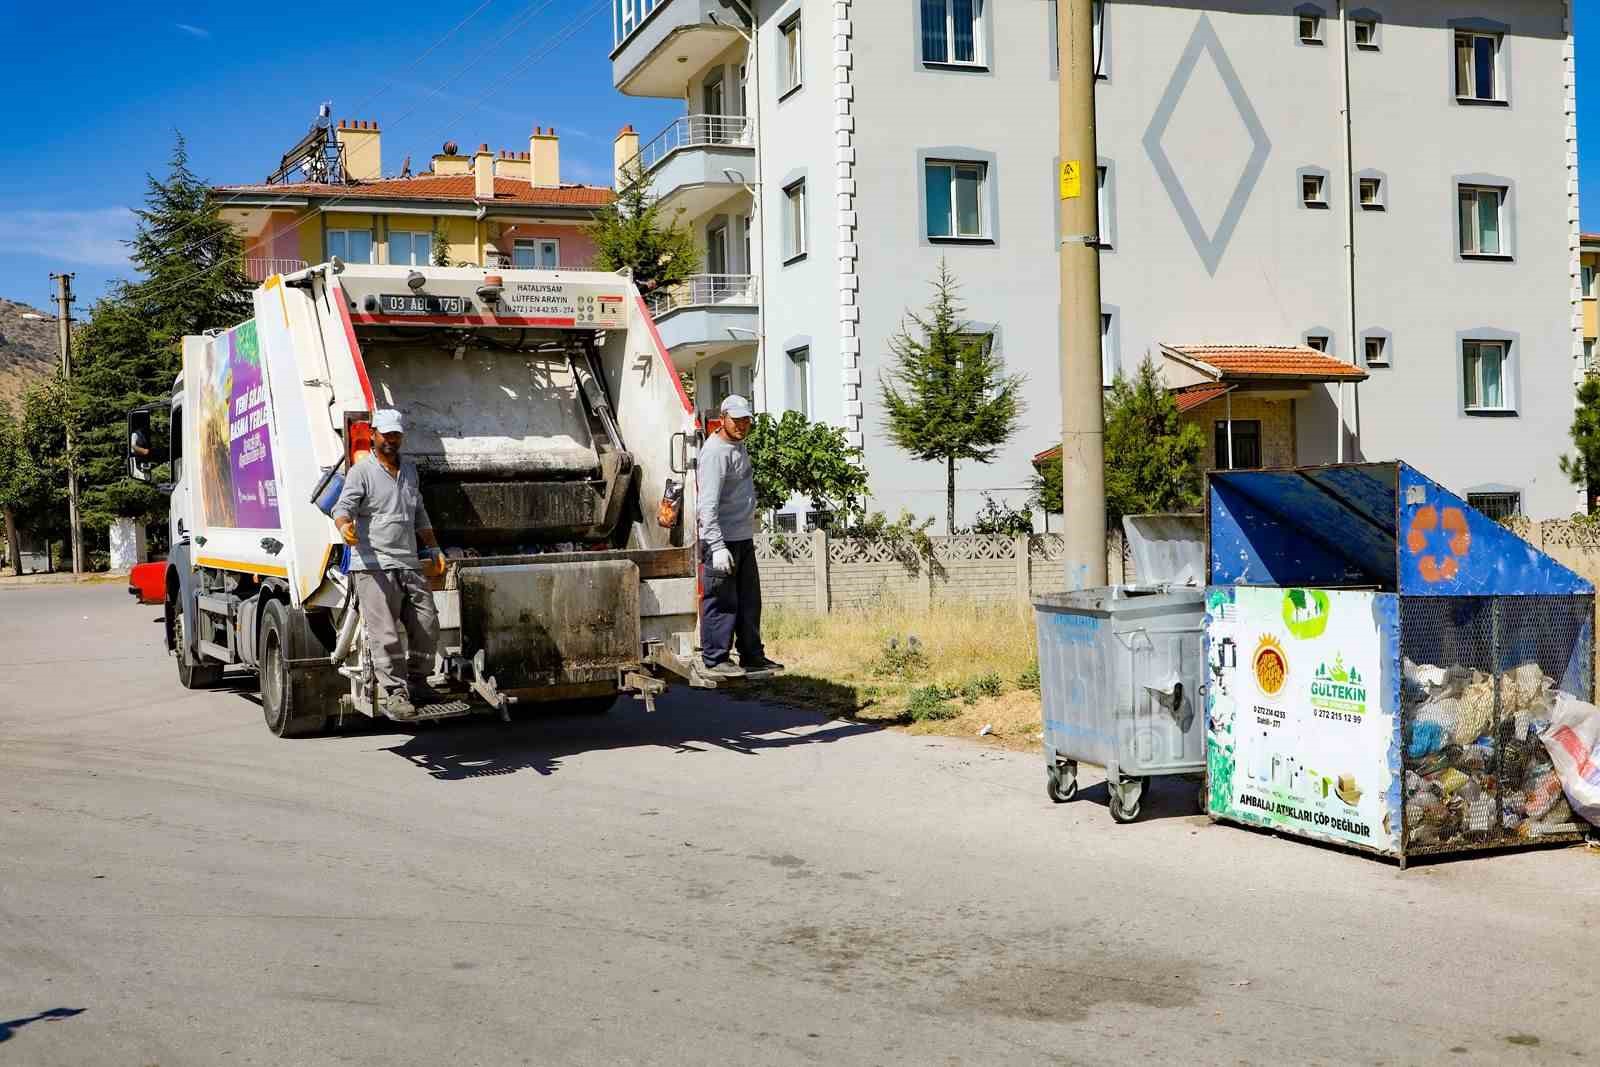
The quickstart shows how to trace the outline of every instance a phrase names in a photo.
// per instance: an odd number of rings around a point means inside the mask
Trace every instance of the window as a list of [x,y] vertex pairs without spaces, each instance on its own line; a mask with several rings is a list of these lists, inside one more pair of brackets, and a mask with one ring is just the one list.
[[1587,298],[1594,298],[1596,294],[1595,284],[1596,268],[1592,265],[1585,265],[1581,267],[1582,276],[1582,295]]
[[1369,336],[1364,339],[1364,351],[1366,363],[1369,367],[1374,366],[1389,366],[1388,339],[1382,336]]
[[1500,35],[1461,31],[1457,31],[1455,38],[1456,76],[1456,97],[1461,100],[1489,101],[1496,102],[1504,100],[1499,79],[1499,52],[1501,41]]
[[1324,334],[1308,334],[1305,339],[1306,346],[1316,351],[1325,353],[1329,351],[1330,345],[1330,339],[1328,335]]
[[922,37],[921,46],[923,62],[934,64],[967,65],[977,66],[984,64],[986,45],[983,32],[984,0],[921,0]]
[[1368,19],[1360,19],[1353,22],[1353,36],[1356,47],[1360,49],[1371,50],[1377,50],[1377,25],[1375,21]]
[[1478,341],[1468,340],[1463,342],[1463,359],[1464,405],[1467,410],[1509,410],[1505,377],[1508,343],[1504,341]]
[[171,472],[170,477],[174,484],[183,480],[183,408],[181,403],[172,407],[169,431],[169,441]]
[[776,531],[782,533],[798,533],[798,513],[788,512],[790,513],[777,513],[774,517]]
[[370,230],[329,230],[326,235],[328,257],[336,256],[346,263],[374,263],[372,235]]
[[1098,243],[1100,248],[1106,249],[1112,248],[1114,243],[1114,223],[1109,186],[1109,168],[1103,164],[1096,167],[1097,187],[1097,215]]
[[726,224],[720,221],[708,227],[706,233],[706,254],[705,258],[706,272],[712,275],[726,275],[730,272],[728,268],[729,251],[728,228]]
[[987,177],[987,164],[944,161],[927,161],[925,169],[927,235],[931,238],[985,238],[989,236],[989,228],[984,207]]
[[824,510],[806,512],[806,531],[810,532],[817,529],[826,529],[832,526],[834,519],[833,512]]
[[796,15],[780,26],[780,55],[778,88],[781,97],[799,88],[801,84],[803,54],[800,16]]
[[805,183],[803,179],[784,188],[783,251],[785,262],[797,259],[805,255],[807,247],[806,220],[806,200]]
[[426,266],[431,264],[431,233],[404,231],[391,231],[388,238],[388,263],[392,265]]
[[513,246],[513,267],[528,269],[558,269],[560,260],[559,249],[559,241],[555,239],[537,238],[533,239],[515,239]]
[[800,347],[788,351],[788,386],[789,408],[808,418],[810,417],[810,376],[809,347]]
[[1467,493],[1467,503],[1490,519],[1498,521],[1515,517],[1521,514],[1520,501],[1520,493],[1513,491],[1499,492]]
[[1359,202],[1361,207],[1366,210],[1382,210],[1384,206],[1382,194],[1382,179],[1375,177],[1363,177],[1358,180]]
[[720,408],[723,401],[733,394],[733,383],[731,370],[715,372],[711,375],[711,410],[720,412]]
[[[1105,9],[1104,0],[1091,0],[1092,32],[1092,44],[1096,76],[1101,79],[1108,79],[1110,65],[1105,35]],[[1051,72],[1053,77],[1059,75],[1059,41],[1058,0],[1048,0],[1049,16],[1048,25]]]
[[1503,228],[1503,212],[1506,190],[1502,188],[1471,186],[1460,186],[1459,191],[1460,251],[1463,255],[1484,256],[1504,255]]
[[1237,469],[1253,469],[1261,467],[1261,425],[1259,420],[1232,420],[1232,462],[1229,461],[1229,421],[1218,419],[1215,423],[1214,445],[1215,451],[1215,467],[1222,470]]
[[1117,372],[1115,347],[1113,343],[1113,315],[1103,311],[1100,316],[1100,341],[1102,372],[1102,383],[1104,388],[1110,388],[1114,383]]
[[1302,14],[1298,16],[1299,28],[1299,38],[1302,43],[1312,45],[1322,45],[1322,16],[1314,14]]
[[1301,175],[1301,193],[1304,206],[1311,208],[1326,208],[1328,205],[1326,197],[1326,176],[1319,174],[1307,173]]
[[1593,359],[1595,344],[1595,339],[1587,338],[1583,342],[1583,366],[1585,370],[1590,370],[1594,368]]

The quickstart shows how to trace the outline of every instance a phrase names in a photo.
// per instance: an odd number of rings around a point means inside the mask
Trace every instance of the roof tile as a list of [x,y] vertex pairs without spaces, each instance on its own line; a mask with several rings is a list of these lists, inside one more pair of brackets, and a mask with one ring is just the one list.
[[[273,194],[335,199],[358,198],[470,201],[475,200],[475,180],[473,174],[461,175],[423,175],[411,178],[391,179],[335,185],[314,183],[233,185],[216,187],[213,191],[225,199],[231,194]],[[565,185],[558,187],[538,187],[525,180],[496,177],[494,202],[543,206],[600,207],[610,203],[616,194],[610,188],[582,185]]]
[[1175,354],[1217,369],[1223,382],[1256,379],[1294,380],[1311,382],[1367,379],[1368,373],[1363,369],[1306,346],[1199,344],[1164,344],[1163,348]]

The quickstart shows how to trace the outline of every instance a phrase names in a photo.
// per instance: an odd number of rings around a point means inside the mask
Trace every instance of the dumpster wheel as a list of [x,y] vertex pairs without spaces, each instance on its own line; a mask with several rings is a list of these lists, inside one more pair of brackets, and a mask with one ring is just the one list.
[[1047,794],[1054,803],[1063,803],[1071,801],[1077,793],[1077,764],[1072,761],[1061,761],[1047,766]]
[[1126,781],[1122,786],[1109,788],[1108,795],[1110,814],[1114,821],[1120,824],[1130,823],[1138,819],[1141,811],[1141,801],[1145,789],[1138,779]]

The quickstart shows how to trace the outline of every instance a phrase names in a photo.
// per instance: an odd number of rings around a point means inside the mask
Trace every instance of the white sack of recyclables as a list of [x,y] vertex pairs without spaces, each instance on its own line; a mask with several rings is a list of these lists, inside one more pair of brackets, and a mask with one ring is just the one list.
[[1554,764],[1566,796],[1574,812],[1592,825],[1600,825],[1600,708],[1560,692],[1556,697],[1549,727],[1539,735]]

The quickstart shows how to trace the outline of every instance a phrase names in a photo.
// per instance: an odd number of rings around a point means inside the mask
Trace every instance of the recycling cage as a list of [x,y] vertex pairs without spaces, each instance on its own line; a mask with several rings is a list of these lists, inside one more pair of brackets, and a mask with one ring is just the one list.
[[1181,572],[1196,584],[1203,571],[1203,531],[1197,516],[1128,516],[1123,525],[1141,583],[1042,595],[1035,598],[1048,793],[1059,802],[1075,796],[1078,761],[1105,767],[1112,818],[1121,823],[1138,818],[1148,777],[1203,773],[1205,761],[1200,690],[1205,677],[1202,647],[1203,591],[1197,584],[1187,587],[1171,584]]
[[1593,701],[1594,586],[1401,461],[1254,471],[1212,472],[1208,477],[1206,525],[1205,709],[1208,814],[1215,818],[1370,850],[1405,862],[1411,856],[1581,839],[1588,827],[1574,817],[1539,736],[1559,695]]

